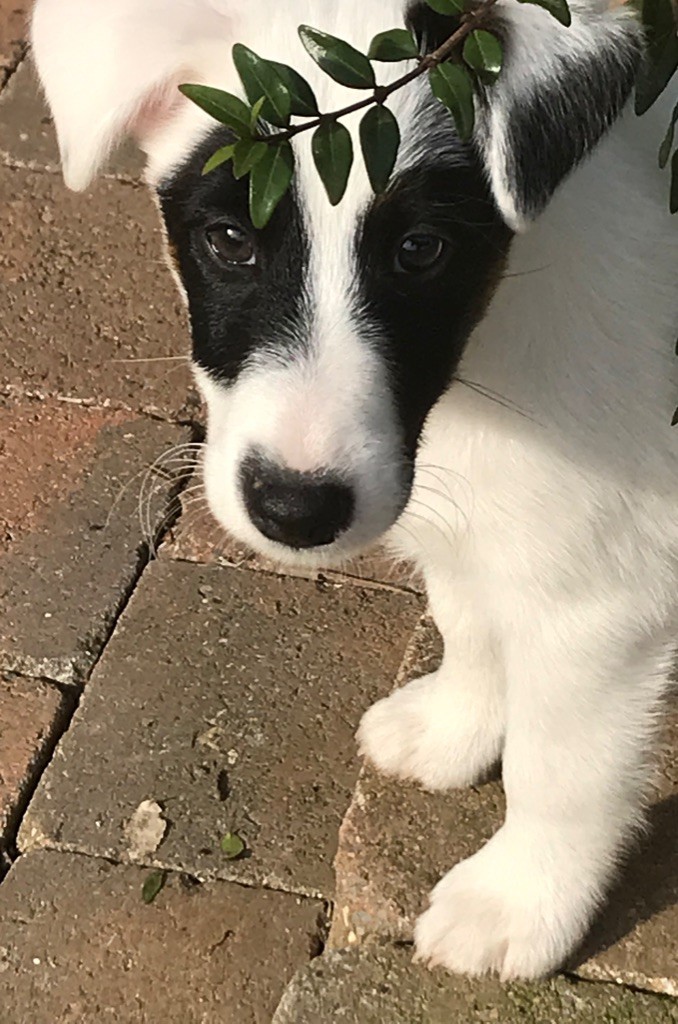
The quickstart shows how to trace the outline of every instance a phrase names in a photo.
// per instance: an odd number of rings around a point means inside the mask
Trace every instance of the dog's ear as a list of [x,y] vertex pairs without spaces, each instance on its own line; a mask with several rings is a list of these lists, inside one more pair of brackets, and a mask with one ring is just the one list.
[[33,13],[31,39],[34,58],[55,121],[65,181],[74,191],[86,188],[114,147],[126,135],[134,135],[141,144],[185,101],[177,89],[179,82],[189,80],[201,47],[213,39],[230,40],[231,9],[238,0],[66,0],[38,0]]
[[[493,10],[491,26],[503,42],[504,65],[498,79],[478,97],[475,138],[498,209],[510,227],[521,232],[544,209],[559,184],[598,143],[621,111],[630,95],[641,54],[641,31],[634,17],[622,9],[607,10],[607,0],[571,0],[572,24],[566,28],[540,7],[515,0],[501,0]],[[451,35],[455,22],[435,14],[425,3],[417,3],[410,9],[410,20],[426,50],[430,51]]]

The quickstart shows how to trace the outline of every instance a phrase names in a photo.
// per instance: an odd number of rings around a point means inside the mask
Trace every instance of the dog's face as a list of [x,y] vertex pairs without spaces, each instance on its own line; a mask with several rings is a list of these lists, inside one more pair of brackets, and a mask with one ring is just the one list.
[[375,200],[360,171],[341,207],[332,211],[312,165],[308,146],[297,146],[298,180],[265,230],[255,232],[248,217],[247,181],[234,179],[229,164],[202,177],[206,157],[228,140],[219,130],[200,143],[180,168],[163,180],[158,191],[170,247],[189,304],[197,375],[208,404],[209,424],[204,477],[211,508],[224,526],[250,544],[280,558],[344,555],[376,539],[395,522],[409,498],[418,441],[428,412],[452,379],[465,343],[500,272],[510,233],[497,213],[474,152],[458,143],[450,120],[441,108],[438,118],[449,139],[447,158],[430,159],[411,124],[412,161],[398,172],[385,196]]
[[[632,77],[631,37],[620,21],[613,39],[578,25],[569,40],[544,11],[501,4],[507,61],[501,80],[478,104],[478,130],[472,144],[460,143],[450,117],[422,82],[391,97],[404,142],[389,191],[375,199],[359,157],[346,196],[337,209],[330,206],[314,168],[308,133],[296,138],[296,181],[265,230],[255,231],[248,216],[247,180],[235,181],[229,164],[203,176],[205,160],[230,137],[176,92],[178,82],[196,80],[239,91],[228,49],[236,38],[268,57],[297,65],[312,82],[323,110],[339,109],[356,97],[324,76],[305,55],[295,35],[298,23],[309,22],[366,48],[373,34],[403,22],[403,2],[295,0],[284,5],[230,0],[151,0],[142,14],[131,0],[92,5],[90,0],[67,0],[87,39],[78,49],[91,55],[90,75],[104,80],[98,95],[80,96],[61,53],[52,61],[55,34],[64,20],[64,0],[39,0],[33,32],[38,64],[56,115],[67,180],[80,187],[90,178],[106,149],[124,129],[134,128],[149,156],[149,180],[158,193],[172,264],[191,313],[196,375],[209,409],[204,479],[213,514],[228,530],[262,552],[282,560],[329,562],[369,544],[391,527],[409,501],[416,453],[429,411],[454,379],[466,344],[501,277],[512,235],[544,205],[558,182],[599,135],[626,97]],[[580,77],[582,60],[590,64],[589,99],[566,126],[547,116],[563,109],[562,82],[553,80],[556,62],[566,84],[568,58]],[[424,47],[432,48],[450,34],[452,24],[418,3],[407,14]],[[402,72],[401,66],[382,65],[379,78],[385,83]],[[533,72],[516,73],[530,49]],[[93,101],[101,129],[86,119]],[[348,120],[358,152],[358,119]],[[514,21],[522,23],[522,35],[511,36]]]

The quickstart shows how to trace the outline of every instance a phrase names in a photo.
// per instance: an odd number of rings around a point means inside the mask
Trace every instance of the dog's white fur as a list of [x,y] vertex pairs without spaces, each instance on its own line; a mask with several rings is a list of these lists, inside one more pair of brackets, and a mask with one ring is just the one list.
[[[505,978],[539,976],[559,966],[581,940],[603,896],[627,835],[638,825],[649,776],[647,761],[668,676],[678,616],[678,438],[669,425],[678,390],[673,354],[677,319],[678,235],[666,209],[666,182],[656,169],[656,146],[669,110],[664,102],[640,121],[628,112],[513,248],[506,279],[467,347],[461,374],[504,396],[509,409],[456,385],[436,405],[427,424],[412,501],[391,536],[393,545],[420,565],[446,649],[441,669],[373,706],[358,732],[362,750],[379,768],[436,789],[473,784],[501,754],[508,809],[504,826],[479,853],[457,866],[438,885],[415,933],[422,958],[470,974],[496,969]],[[56,120],[68,184],[84,188],[122,132],[134,131],[149,154],[149,181],[157,182],[187,155],[212,124],[199,110],[174,98],[178,81],[196,80],[237,89],[227,50],[236,37],[271,57],[304,66],[325,108],[339,106],[346,94],[305,61],[293,29],[304,20],[365,45],[374,33],[402,21],[401,2],[300,0],[287,3],[185,0],[38,0],[33,33],[37,62]],[[343,205],[332,211],[320,189],[304,140],[297,149],[306,215],[315,253],[308,282],[312,345],[303,363],[260,360],[229,390],[198,374],[210,410],[205,480],[215,515],[260,550],[281,557],[285,549],[263,540],[248,520],[236,483],[236,466],[244,448],[255,441],[297,469],[333,465],[351,473],[359,494],[357,525],[333,547],[339,557],[379,535],[390,522],[396,497],[394,415],[380,363],[361,338],[354,297],[352,238],[358,213],[370,198],[365,174],[358,167]],[[568,35],[539,9],[500,0],[530,52],[534,75],[501,77],[483,143],[493,192],[508,223],[522,230],[530,216],[517,203],[505,175],[508,110],[513,99],[553,75],[557,50],[589,52],[599,31],[618,32],[620,22],[585,3]],[[400,93],[393,109],[402,122],[415,114],[414,91]]]

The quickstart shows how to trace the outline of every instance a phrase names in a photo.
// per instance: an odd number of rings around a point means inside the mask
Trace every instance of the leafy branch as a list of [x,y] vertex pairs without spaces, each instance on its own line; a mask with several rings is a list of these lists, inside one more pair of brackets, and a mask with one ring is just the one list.
[[[231,160],[235,178],[250,177],[250,215],[255,228],[264,228],[294,179],[295,159],[291,139],[304,132],[313,131],[312,154],[330,202],[337,206],[345,193],[354,161],[353,139],[342,118],[365,109],[358,134],[370,183],[376,194],[386,190],[396,163],[401,137],[397,119],[385,104],[391,95],[427,74],[432,93],[453,116],[460,139],[469,140],[474,130],[476,90],[491,85],[501,72],[504,59],[502,41],[493,29],[492,9],[497,0],[425,0],[434,11],[453,18],[454,31],[445,42],[430,54],[422,55],[415,36],[404,27],[378,33],[365,54],[343,40],[306,25],[299,28],[300,39],[311,58],[338,84],[370,94],[340,109],[322,114],[311,86],[301,74],[288,65],[263,58],[241,43],[233,46],[233,59],[248,100],[206,85],[181,84],[180,91],[233,133],[236,141],[219,149],[205,164],[204,174]],[[651,107],[678,70],[678,37],[672,0],[640,0],[640,13],[647,39],[647,55],[636,85],[636,110],[640,115]],[[674,144],[678,114],[677,103],[658,156],[661,168],[671,162],[670,210],[678,212],[678,148]],[[414,61],[417,63],[389,85],[379,85],[372,63]],[[567,0],[519,0],[541,6],[567,28],[572,22]]]
[[[407,28],[396,28],[377,34],[366,54],[341,39],[306,25],[299,28],[300,39],[311,57],[327,75],[343,86],[370,92],[367,97],[333,112],[321,113],[311,86],[297,71],[287,65],[264,59],[243,44],[233,46],[233,59],[250,105],[232,94],[207,86],[191,84],[180,85],[181,92],[235,134],[237,141],[218,150],[205,165],[205,174],[231,160],[236,179],[250,174],[250,213],[254,227],[264,228],[292,182],[295,165],[291,139],[302,132],[313,131],[312,150],[315,164],[331,203],[336,206],[344,196],[354,161],[352,136],[341,120],[348,115],[366,109],[360,125],[360,143],[371,185],[376,194],[385,191],[396,163],[400,142],[400,130],[394,114],[384,105],[391,95],[426,74],[434,96],[451,112],[462,140],[471,138],[475,121],[474,92],[478,85],[490,85],[502,71],[503,43],[491,29],[489,13],[497,0],[481,0],[467,5],[466,0],[426,0],[434,11],[454,18],[455,29],[448,39],[432,53],[422,56],[417,40]],[[389,85],[378,84],[372,62],[398,62],[408,60],[417,64]],[[567,27],[571,20],[566,0],[520,0],[543,7]],[[302,123],[291,124],[291,117],[303,118]],[[270,132],[262,122],[281,130]]]

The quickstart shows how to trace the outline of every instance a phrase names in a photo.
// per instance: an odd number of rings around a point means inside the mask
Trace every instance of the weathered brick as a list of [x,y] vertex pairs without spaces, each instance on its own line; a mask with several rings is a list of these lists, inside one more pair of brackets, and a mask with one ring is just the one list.
[[29,10],[32,5],[26,0],[0,0],[0,89],[7,73],[14,65],[20,54],[27,32],[27,22]]
[[0,331],[0,354],[5,392],[59,396],[175,417],[194,412],[195,398],[187,409],[188,370],[184,360],[189,350],[183,311],[162,260],[157,214],[145,190],[115,181],[100,181],[90,192],[76,196],[66,190],[57,176],[0,167],[0,288],[3,298],[3,316]]
[[470,979],[452,975],[440,970],[431,972],[411,962],[411,952],[401,949],[383,948],[369,950],[333,953],[318,959],[296,976],[285,994],[273,1019],[273,1024],[318,1024],[335,1020],[346,1024],[503,1024],[676,1024],[678,1020],[678,1002],[657,996],[637,993],[612,985],[573,983],[560,979],[537,985],[503,985],[493,979]]
[[57,688],[43,681],[16,676],[0,674],[0,851],[7,848],[11,832],[23,807],[24,802],[49,751],[64,710],[64,698]]
[[143,544],[147,530],[153,533],[167,512],[172,478],[180,463],[172,463],[167,478],[154,478],[144,526],[139,519],[141,486],[151,465],[171,445],[186,439],[186,431],[172,425],[131,417],[129,413],[84,408],[52,400],[25,400],[0,404],[0,469],[4,483],[0,533],[0,667],[67,683],[79,681],[93,663],[145,555]]
[[280,893],[252,890],[228,883],[190,884],[173,875],[151,905],[143,903],[140,892],[147,872],[135,867],[117,866],[96,859],[42,851],[18,859],[0,889],[0,1018],[3,1024],[84,1024],[268,1024],[284,987],[296,969],[308,961],[316,948],[321,905]]
[[[130,856],[123,826],[144,799],[157,800],[172,827],[148,863],[184,871],[202,878],[221,878],[327,896],[333,889],[332,862],[340,823],[359,773],[353,732],[366,705],[391,689],[409,635],[421,612],[414,595],[327,585],[254,573],[165,562],[154,564],[147,570],[90,681],[73,724],[57,750],[23,821],[19,842],[22,850],[46,846],[124,859]],[[229,863],[218,849],[221,835],[234,830],[247,842],[249,857]]]
[[[387,779],[366,768],[362,773],[348,813],[341,827],[336,863],[337,893],[330,943],[335,949],[379,938],[411,941],[414,919],[427,907],[427,894],[445,872],[481,847],[501,825],[506,807],[500,782],[442,794],[425,793],[417,786]],[[678,996],[678,871],[675,848],[678,819],[678,711],[669,718],[661,756],[657,797],[650,814],[651,833],[631,860],[586,943],[571,965],[581,976],[627,983]],[[419,632],[408,654],[401,680],[429,672],[439,657],[438,642],[431,627]]]

